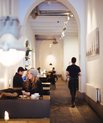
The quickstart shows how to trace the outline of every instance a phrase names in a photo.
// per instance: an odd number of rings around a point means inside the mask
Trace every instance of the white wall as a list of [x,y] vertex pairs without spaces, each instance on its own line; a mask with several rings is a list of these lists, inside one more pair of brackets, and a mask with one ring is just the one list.
[[72,57],[76,57],[77,59],[77,60],[76,64],[79,65],[79,43],[78,36],[73,36],[75,37],[69,36],[65,38],[64,42],[63,46],[64,45],[63,49],[64,51],[64,64],[63,62],[64,68],[64,76],[63,74],[65,80],[66,78],[66,73],[65,75],[66,71],[67,66],[71,64],[71,59]]
[[[103,5],[102,7],[103,3],[103,0],[99,0],[99,3],[98,0],[88,0],[87,17],[87,37],[88,35],[91,31],[97,27],[99,27],[99,33],[100,49],[100,54],[96,56],[87,58],[87,82],[93,86],[101,89],[102,102],[103,104],[103,74],[102,76],[103,70],[103,63],[102,65],[103,59],[103,15],[102,17]],[[92,90],[91,93],[93,93]]]
[[[36,65],[37,67],[41,67],[42,70],[46,69],[47,70],[51,70],[52,67],[55,67],[57,72],[57,73],[61,74],[63,70],[63,46],[61,41],[57,41],[59,42],[56,44],[51,43],[54,41],[37,41],[36,44],[36,52],[37,50],[36,55]],[[51,66],[48,64],[50,63],[54,64]],[[51,48],[50,46],[49,48],[50,44],[52,44]]]

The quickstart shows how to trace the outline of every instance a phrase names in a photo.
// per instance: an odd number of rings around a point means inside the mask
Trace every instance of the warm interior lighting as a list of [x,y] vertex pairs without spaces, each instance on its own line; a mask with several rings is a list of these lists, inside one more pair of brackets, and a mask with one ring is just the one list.
[[52,54],[51,54],[46,57],[45,67],[46,65],[46,70],[52,70],[52,67],[55,66],[56,66],[56,57]]
[[23,60],[23,59],[25,56],[25,52],[23,51],[18,51],[15,49],[11,49],[8,51],[3,51],[1,48],[0,53],[0,63],[5,66],[9,66],[17,64],[19,61]]
[[9,51],[9,47],[10,49],[16,40],[16,38],[11,34],[8,33],[3,35],[2,36],[0,39],[0,48],[7,51],[8,49]]
[[11,49],[24,50],[25,49],[24,45],[24,41],[22,40],[25,40],[21,37],[19,40],[14,37],[16,36],[11,35],[13,34],[7,33],[3,35],[0,37],[0,49],[2,49],[6,51],[9,51],[7,50]]
[[56,62],[56,59],[54,55],[48,55],[46,61],[47,64],[50,64],[50,62],[53,66]]
[[50,49],[52,46],[52,44],[49,44]]

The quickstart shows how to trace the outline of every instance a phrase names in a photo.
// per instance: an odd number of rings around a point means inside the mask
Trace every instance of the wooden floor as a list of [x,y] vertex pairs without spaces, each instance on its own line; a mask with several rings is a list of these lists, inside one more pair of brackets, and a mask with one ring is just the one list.
[[67,83],[62,81],[63,80],[58,80],[56,84],[56,89],[52,89],[51,92],[51,115],[50,117],[51,123],[103,123],[103,122],[97,115],[89,106],[84,100],[82,96],[81,97],[80,93],[77,93],[76,102],[76,107],[74,108],[71,107],[71,100],[69,91],[67,85]]

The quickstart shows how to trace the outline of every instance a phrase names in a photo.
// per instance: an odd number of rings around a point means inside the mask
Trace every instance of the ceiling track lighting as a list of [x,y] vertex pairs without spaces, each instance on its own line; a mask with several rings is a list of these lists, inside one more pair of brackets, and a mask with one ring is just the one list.
[[75,16],[70,12],[68,13],[67,14],[67,21],[64,22],[64,24],[61,36],[60,38],[64,38],[67,27],[69,20],[73,17]]

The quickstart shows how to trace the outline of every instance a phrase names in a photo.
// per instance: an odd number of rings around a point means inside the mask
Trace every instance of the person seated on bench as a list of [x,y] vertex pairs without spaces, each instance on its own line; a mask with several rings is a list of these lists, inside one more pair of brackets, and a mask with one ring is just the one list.
[[[39,93],[40,96],[44,95],[43,94],[43,90],[42,83],[38,77],[38,70],[33,68],[29,69],[31,70],[28,70],[27,80],[24,82],[23,87],[23,91],[24,93],[27,92],[30,92],[30,95],[35,93]],[[29,93],[27,93],[27,94],[28,94]],[[25,91],[25,92],[24,92],[24,91]]]
[[22,76],[25,70],[23,67],[19,67],[13,78],[13,88],[22,88],[23,86],[23,81]]
[[58,79],[56,73],[55,68],[53,67],[51,72],[50,70],[50,76],[49,74],[47,79],[50,83],[51,82],[52,85],[56,85],[55,84]]

